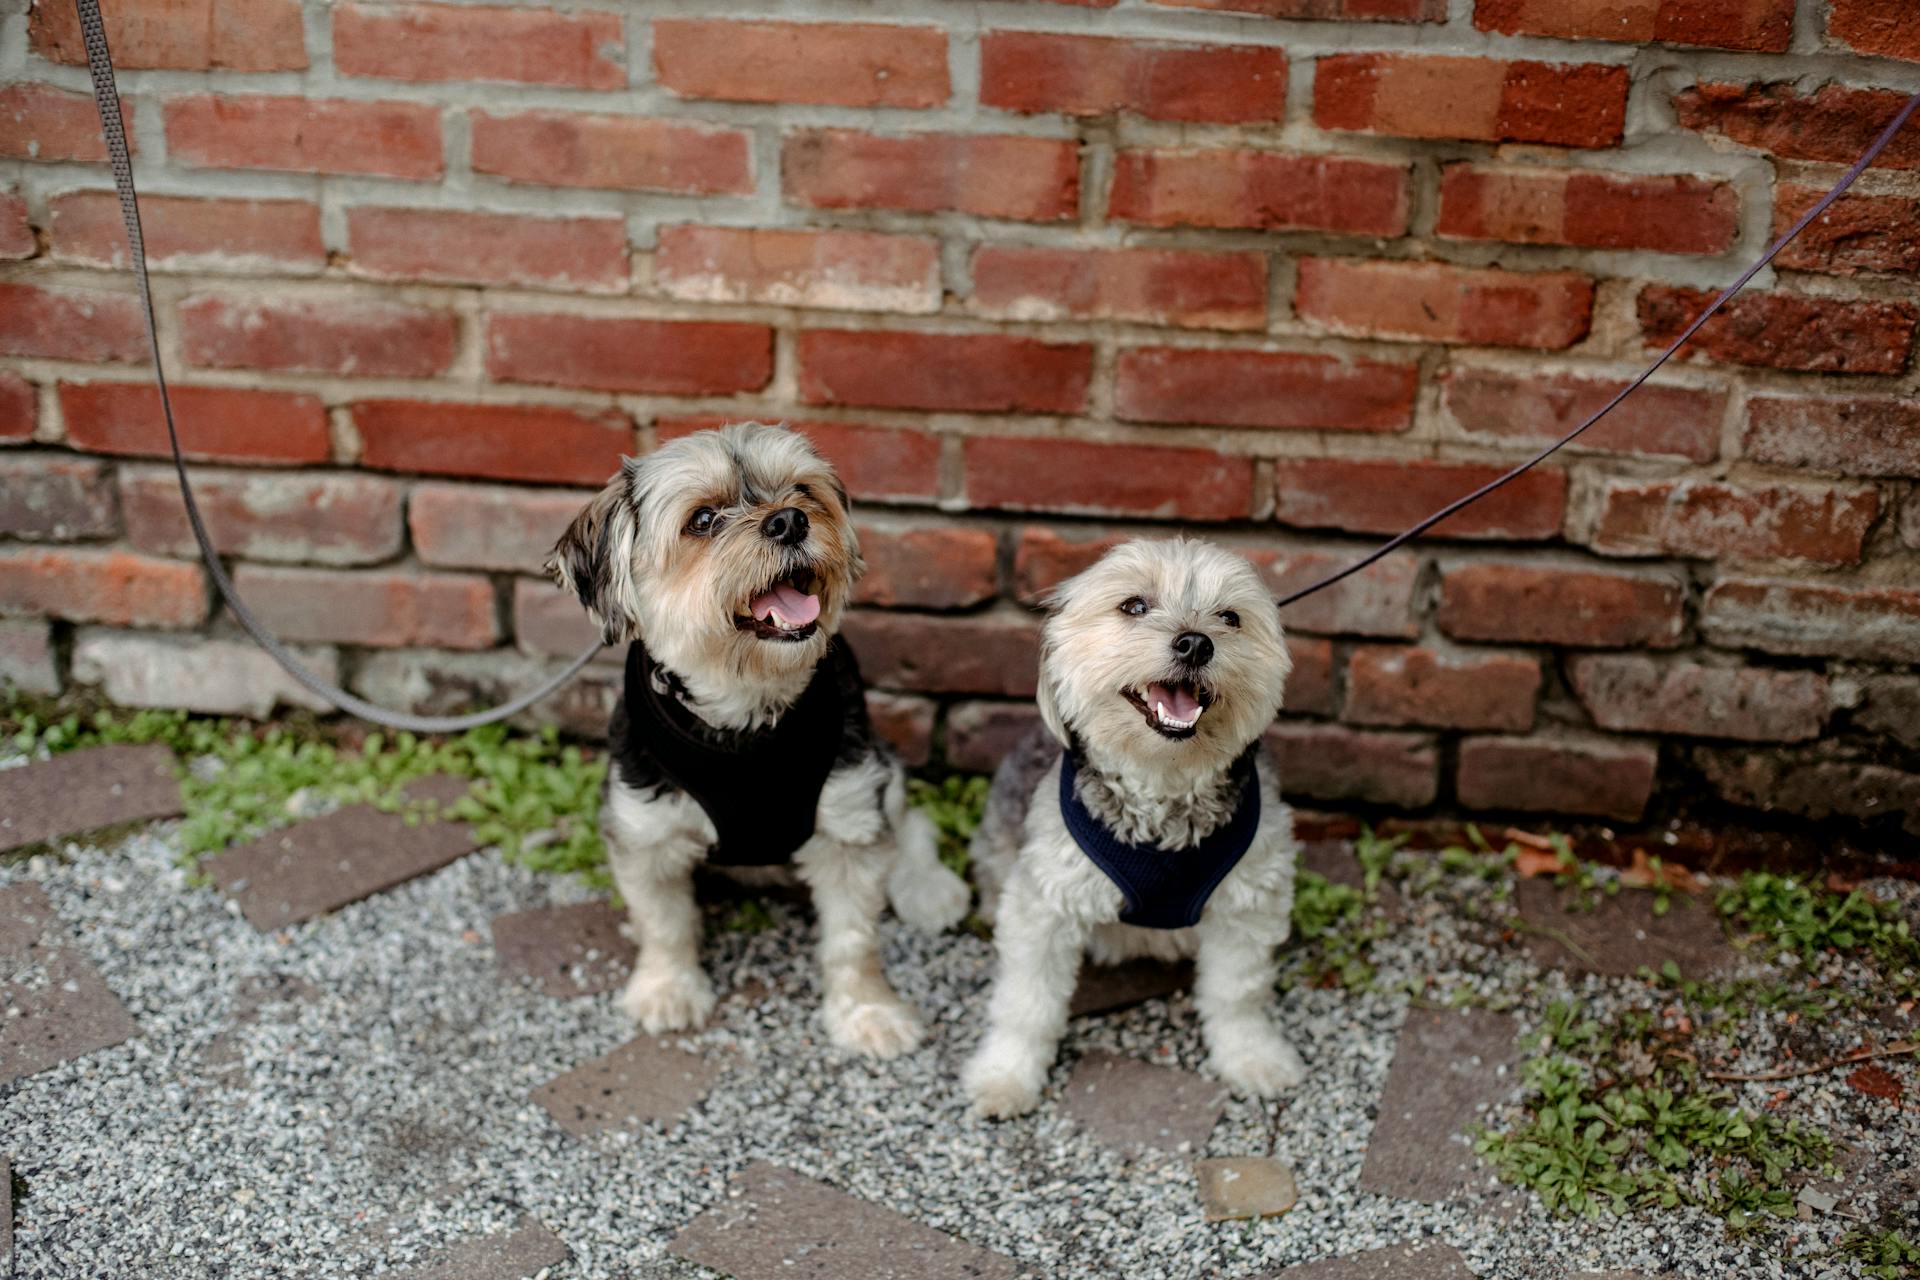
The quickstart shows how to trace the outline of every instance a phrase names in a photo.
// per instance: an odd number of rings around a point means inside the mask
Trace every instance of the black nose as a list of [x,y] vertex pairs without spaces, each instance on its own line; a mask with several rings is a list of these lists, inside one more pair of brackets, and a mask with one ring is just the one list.
[[765,519],[762,526],[763,536],[770,540],[789,546],[794,546],[805,540],[809,531],[809,521],[807,515],[798,508],[789,507],[775,511]]
[[1196,632],[1185,632],[1175,637],[1172,643],[1173,652],[1179,660],[1191,667],[1200,667],[1206,665],[1212,658],[1214,651],[1213,643],[1207,635]]

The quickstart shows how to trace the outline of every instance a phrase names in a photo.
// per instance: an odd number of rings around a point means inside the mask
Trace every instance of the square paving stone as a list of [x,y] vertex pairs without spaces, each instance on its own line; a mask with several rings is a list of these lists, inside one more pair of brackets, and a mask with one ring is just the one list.
[[1371,1192],[1434,1204],[1491,1181],[1491,1170],[1476,1157],[1465,1134],[1489,1106],[1507,1098],[1517,1084],[1517,1024],[1510,1017],[1481,1010],[1436,1010],[1417,1007],[1410,1010],[1397,1043],[1361,1174],[1360,1187]]
[[1075,992],[1070,1005],[1070,1016],[1077,1017],[1106,1013],[1135,1006],[1150,1000],[1169,997],[1190,988],[1194,976],[1191,963],[1173,963],[1141,958],[1127,961],[1117,965],[1098,965],[1088,961],[1081,966]]
[[1011,1280],[1019,1271],[1011,1260],[782,1167],[758,1160],[739,1173],[727,1198],[704,1211],[674,1237],[670,1253],[740,1280]]
[[550,996],[563,999],[611,991],[623,986],[633,966],[638,949],[621,930],[624,916],[605,901],[529,910],[500,916],[492,921],[493,941],[501,971],[530,979]]
[[725,1063],[651,1038],[638,1038],[541,1086],[531,1096],[564,1129],[578,1137],[632,1123],[658,1123],[670,1126],[706,1096]]
[[[478,847],[471,827],[464,823],[426,819],[409,826],[406,815],[358,805],[272,832],[201,863],[221,891],[238,901],[247,920],[263,933],[308,920],[444,866]],[[408,799],[447,805],[466,795],[470,784],[466,779],[435,775],[407,787]]]
[[1462,1255],[1452,1246],[1438,1241],[1423,1244],[1397,1245],[1348,1256],[1320,1260],[1288,1268],[1275,1274],[1274,1280],[1476,1280]]
[[111,746],[64,753],[41,762],[0,771],[0,853],[60,837],[74,836],[116,825],[179,815],[184,812],[173,753],[161,745],[143,746]]
[[1164,1067],[1105,1052],[1090,1052],[1078,1062],[1065,1087],[1066,1112],[1105,1145],[1123,1150],[1202,1148],[1223,1112],[1228,1093],[1224,1085],[1178,1068]]
[[1294,1175],[1288,1167],[1271,1157],[1228,1157],[1195,1161],[1194,1169],[1200,1201],[1206,1222],[1216,1222],[1282,1214],[1294,1207],[1298,1197]]
[[400,1280],[525,1280],[566,1261],[570,1253],[564,1243],[540,1221],[528,1219],[526,1224],[509,1233],[460,1243],[446,1250],[439,1261],[426,1266],[393,1273]]
[[1730,966],[1737,957],[1712,907],[1684,894],[1672,894],[1666,916],[1653,915],[1654,896],[1651,892],[1623,890],[1616,895],[1601,895],[1591,909],[1567,910],[1575,900],[1573,892],[1541,879],[1520,880],[1515,902],[1524,925],[1524,945],[1538,963],[1550,967],[1631,978],[1642,965],[1657,971],[1671,959],[1688,978],[1705,978]]
[[65,929],[39,885],[24,883],[0,888],[0,1085],[122,1042],[138,1031],[130,1015],[92,964],[65,942]]

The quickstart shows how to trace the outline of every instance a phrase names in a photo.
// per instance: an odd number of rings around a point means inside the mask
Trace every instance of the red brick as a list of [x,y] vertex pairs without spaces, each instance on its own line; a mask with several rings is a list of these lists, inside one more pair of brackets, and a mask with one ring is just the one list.
[[1034,694],[1039,655],[1039,624],[1023,613],[947,616],[864,610],[849,611],[842,627],[857,655],[865,680],[877,687],[931,693],[961,693],[1030,698]]
[[881,208],[923,212],[952,210],[986,217],[1045,222],[1069,220],[1078,214],[1078,146],[1073,141],[998,135],[924,134],[888,137],[846,129],[806,129],[787,135],[782,150],[782,188],[789,202],[820,208]]
[[971,310],[987,316],[1024,321],[1102,319],[1187,327],[1258,331],[1266,327],[1266,259],[1258,254],[1149,249],[1083,249],[982,245],[973,254]]
[[1455,792],[1461,805],[1470,809],[1580,814],[1635,821],[1643,815],[1657,771],[1658,750],[1650,744],[1580,736],[1556,738],[1471,737],[1460,743]]
[[1555,64],[1434,55],[1362,53],[1331,55],[1317,60],[1314,89],[1314,121],[1322,129],[1361,131],[1411,137],[1453,138],[1493,142],[1527,142],[1586,148],[1616,146],[1622,135],[1629,78],[1628,67],[1587,64]]
[[[326,250],[321,237],[318,205],[304,200],[207,199],[143,195],[140,200],[143,240],[150,267],[159,270],[200,270],[319,271],[326,266]],[[93,266],[124,268],[128,263],[125,229],[118,200],[113,192],[87,191],[62,194],[50,200],[50,247],[53,258]]]
[[379,5],[345,4],[333,9],[332,24],[335,69],[341,74],[411,81],[491,81],[608,90],[626,87],[623,27],[619,13],[594,11],[565,12],[497,7],[431,4]]
[[521,577],[513,581],[513,632],[517,647],[523,652],[544,656],[571,657],[602,640],[601,631],[572,594],[562,591],[550,580]]
[[932,756],[935,704],[930,699],[869,690],[865,699],[869,718],[877,735],[892,747],[903,763],[910,768],[919,768],[928,764]]
[[0,371],[0,440],[23,440],[31,437],[36,427],[37,413],[37,395],[35,387],[19,375],[6,371]]
[[1221,123],[1277,122],[1284,119],[1288,78],[1286,53],[1273,47],[1186,44],[1024,31],[989,31],[981,37],[980,101],[985,106],[1026,113],[1056,112],[1087,117],[1128,112],[1156,119]]
[[1863,682],[1865,701],[1853,710],[1852,721],[1854,727],[1890,736],[1909,748],[1920,749],[1920,676],[1894,676],[1871,676]]
[[1276,18],[1351,21],[1441,22],[1446,19],[1446,0],[1149,0],[1156,5],[1254,14]]
[[1737,486],[1705,480],[1645,482],[1615,480],[1599,494],[1599,512],[1590,541],[1595,550],[1616,554],[1676,554],[1708,559],[1798,559],[1821,564],[1858,564],[1867,534],[1881,510],[1878,491],[1865,486]]
[[429,377],[446,372],[455,355],[459,325],[453,312],[374,301],[283,301],[223,296],[202,296],[183,301],[177,309],[182,353],[189,364],[212,368],[258,369],[371,377]]
[[493,587],[483,576],[241,566],[234,573],[235,587],[266,626],[281,639],[296,642],[336,642],[377,647],[428,646],[463,649],[490,648],[499,638]]
[[[120,70],[152,69],[200,71],[215,70],[254,72],[301,70],[308,66],[300,0],[151,0],[143,4],[102,10],[105,28],[115,67]],[[75,6],[55,0],[34,0],[29,21],[29,45],[38,56],[57,63],[85,66],[87,58]]]
[[542,110],[504,114],[472,112],[472,164],[474,171],[516,182],[552,186],[666,192],[680,194],[748,194],[754,189],[748,132],[678,121]]
[[[1675,94],[1673,103],[1678,123],[1685,128],[1718,134],[1740,144],[1787,158],[1850,164],[1860,156],[1904,104],[1907,95],[1896,91],[1855,89],[1829,84],[1803,95],[1793,83],[1749,84],[1705,82]],[[1920,130],[1907,129],[1895,137],[1876,162],[1877,168],[1920,168]]]
[[1356,647],[1348,659],[1344,718],[1355,723],[1390,726],[1423,726],[1524,731],[1532,727],[1541,674],[1537,658],[1521,655],[1445,651],[1413,646],[1368,645]]
[[1474,26],[1484,31],[1555,38],[1701,45],[1755,51],[1786,52],[1791,42],[1795,0],[1476,0]]
[[1829,398],[1758,396],[1748,400],[1742,453],[1759,462],[1838,474],[1866,476],[1920,476],[1920,404],[1909,398]]
[[1572,272],[1524,273],[1429,263],[1304,257],[1300,262],[1294,306],[1301,317],[1341,333],[1484,345],[1501,345],[1551,350],[1567,348],[1587,336],[1591,318],[1594,285],[1587,276]]
[[1920,550],[1920,493],[1916,493],[1906,503],[1901,512],[1899,522],[1899,533],[1901,541],[1907,547]]
[[1383,237],[1402,236],[1408,227],[1408,167],[1347,157],[1296,155],[1263,150],[1162,148],[1123,150],[1117,155],[1108,212],[1114,220],[1146,226],[1318,230]]
[[1439,761],[1433,738],[1425,734],[1358,730],[1334,724],[1282,723],[1269,728],[1264,740],[1277,765],[1282,796],[1326,802],[1357,802],[1415,809],[1430,805],[1437,796]]
[[1289,633],[1286,642],[1292,665],[1287,681],[1284,711],[1291,714],[1333,715],[1338,707],[1333,670],[1334,661],[1332,640]]
[[[1282,524],[1376,534],[1397,533],[1504,473],[1500,466],[1419,459],[1278,459],[1273,466],[1278,518]],[[1558,535],[1565,508],[1567,484],[1564,472],[1536,467],[1439,524],[1427,537],[1543,539]]]
[[52,616],[72,621],[166,628],[196,627],[208,613],[207,585],[200,565],[153,558],[128,552],[69,549],[26,550],[0,549],[0,615]]
[[1832,0],[1827,19],[1827,35],[1859,53],[1880,55],[1920,62],[1920,27],[1916,26],[1913,13],[1903,0]]
[[33,356],[62,360],[96,362],[141,362],[148,358],[148,341],[136,298],[130,294],[59,288],[0,282],[0,355]]
[[[1390,555],[1338,583],[1283,608],[1281,622],[1291,630],[1413,639],[1421,631],[1415,605],[1423,561],[1417,554],[1402,551]],[[1248,556],[1262,572],[1276,598],[1304,588],[1357,559],[1359,552],[1351,547],[1333,551],[1302,551],[1254,552]]]
[[63,690],[57,667],[52,625],[43,621],[0,621],[0,686],[9,686],[18,693],[57,695]]
[[870,108],[927,108],[945,104],[950,97],[946,33],[938,27],[843,23],[802,23],[657,17],[653,23],[653,63],[659,83],[678,96],[752,102],[799,102]]
[[666,295],[697,302],[750,303],[860,311],[927,313],[939,310],[942,296],[938,241],[932,238],[843,230],[748,229],[688,225],[661,227],[654,257],[654,283]]
[[[332,451],[325,407],[317,397],[304,394],[226,387],[175,386],[169,389],[184,455],[195,461],[273,464],[303,464],[329,461]],[[168,440],[158,392],[150,383],[61,383],[59,397],[68,443],[88,451],[140,457],[169,457]]]
[[[219,552],[252,560],[343,565],[375,563],[398,555],[402,545],[402,486],[385,478],[330,472],[279,474],[198,468],[193,475],[194,492],[211,538]],[[177,477],[170,467],[122,467],[118,474],[118,493],[129,540],[144,550],[189,558],[199,554],[183,509]]]
[[1243,427],[1393,433],[1411,428],[1419,371],[1417,365],[1301,353],[1157,347],[1123,350],[1116,366],[1115,416],[1128,421],[1167,423],[1204,423]]
[[946,716],[944,763],[955,769],[990,774],[1031,731],[1042,724],[1037,707],[1027,702],[970,702],[955,703]]
[[863,523],[857,528],[867,571],[858,584],[854,599],[859,604],[937,609],[964,608],[992,599],[997,592],[998,539],[990,530],[945,525],[930,527],[878,526]]
[[382,279],[420,279],[493,284],[548,286],[606,292],[624,292],[628,282],[626,229],[622,220],[614,217],[546,218],[516,215],[415,209],[362,207],[348,210],[349,266],[355,273]]
[[[1683,353],[1703,354],[1718,361],[1810,372],[1899,374],[1906,368],[1920,314],[1912,306],[1899,303],[1810,297],[1775,290],[1737,295],[1694,336]],[[1649,284],[1638,296],[1638,317],[1647,345],[1665,347],[1717,296],[1708,291]]]
[[212,168],[276,170],[304,173],[357,174],[413,179],[438,179],[443,171],[439,109],[425,104],[223,94],[204,94],[170,98],[163,105],[169,159],[176,164]]
[[1036,604],[1055,586],[1092,565],[1109,550],[1127,539],[1121,535],[1071,536],[1057,528],[1035,525],[1021,529],[1016,545],[1013,565],[1015,596],[1024,603]]
[[[105,161],[106,151],[96,106],[91,94],[31,83],[0,84],[0,158],[46,161]],[[133,101],[122,98],[123,120],[131,150],[137,154],[137,140],[133,117]]]
[[965,440],[963,459],[967,498],[976,507],[1145,516],[1189,520],[1221,520],[1247,517],[1252,507],[1253,460],[1202,449],[1125,444],[1098,444],[1066,439],[976,437]]
[[10,451],[0,454],[0,536],[37,541],[67,541],[111,537],[119,532],[120,524],[110,479],[102,462],[55,453]]
[[407,523],[415,553],[422,562],[433,566],[537,574],[562,533],[594,495],[585,490],[546,490],[427,482],[413,487],[407,502]]
[[633,433],[627,417],[615,412],[590,413],[546,406],[478,404],[411,400],[367,400],[352,405],[352,420],[362,440],[361,464],[381,470],[566,484],[603,485],[618,469],[622,455],[633,451]]
[[638,318],[523,312],[490,314],[486,325],[487,373],[495,379],[607,390],[689,395],[733,393],[763,388],[772,375],[772,331],[765,325],[724,322],[647,320]]
[[1092,347],[1084,343],[1056,343],[1002,334],[948,334],[839,330],[806,330],[798,335],[800,398],[808,404],[860,405],[885,408],[987,412],[1076,413],[1085,407],[1092,366]]
[[38,246],[35,234],[30,224],[25,199],[19,194],[8,191],[0,191],[0,260],[30,258],[38,252]]
[[[1532,446],[1559,439],[1603,406],[1629,381],[1630,374],[1605,380],[1566,374],[1525,375],[1456,365],[1441,376],[1442,402],[1466,434]],[[1653,384],[1643,385],[1569,448],[1582,450],[1679,457],[1709,462],[1719,454],[1721,427],[1728,399],[1726,390]]]
[[1729,182],[1684,176],[1636,176],[1562,170],[1503,170],[1462,163],[1443,168],[1437,234],[1455,238],[1612,249],[1643,249],[1673,253],[1719,254],[1731,245],[1737,232],[1738,200]]
[[[939,469],[941,446],[939,438],[914,430],[799,419],[782,423],[808,437],[818,451],[832,462],[851,495],[857,498],[935,498],[940,493]],[[720,415],[692,415],[656,419],[655,432],[662,441],[737,420]]]
[[[1847,195],[1838,200],[1803,230],[1775,259],[1777,266],[1845,275],[1873,273],[1920,273],[1920,198],[1890,195]],[[1773,233],[1778,237],[1825,194],[1824,189],[1801,185],[1782,184],[1776,188]]]
[[1671,647],[1680,643],[1684,631],[1687,589],[1684,579],[1668,574],[1633,573],[1553,564],[1508,561],[1443,564],[1436,621],[1442,632],[1455,639],[1585,647]]
[[1877,825],[1891,837],[1890,820],[1905,813],[1903,828],[1907,835],[1920,835],[1920,774],[1851,758],[1834,759],[1794,758],[1780,752],[1759,752],[1740,748],[1720,750],[1702,749],[1692,753],[1704,779],[1723,799],[1768,813],[1787,812],[1819,820],[1838,815]]
[[1715,645],[1794,655],[1834,656],[1895,663],[1920,662],[1920,590],[1907,586],[1850,586],[1727,577],[1710,588],[1703,601],[1700,625]]
[[1569,682],[1596,724],[1604,729],[1763,741],[1796,741],[1819,737],[1831,699],[1826,678],[1811,672],[1711,666],[1683,662],[1665,663],[1635,655],[1585,655],[1569,662]]

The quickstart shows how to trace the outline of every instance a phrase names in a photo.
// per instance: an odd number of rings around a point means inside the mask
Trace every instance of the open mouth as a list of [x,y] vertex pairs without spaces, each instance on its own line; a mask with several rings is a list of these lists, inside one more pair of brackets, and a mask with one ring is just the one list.
[[1199,720],[1213,701],[1212,695],[1204,687],[1192,682],[1154,682],[1137,689],[1122,689],[1122,695],[1140,711],[1150,728],[1164,737],[1177,740],[1191,737],[1196,733]]
[[798,642],[816,633],[822,605],[819,596],[813,593],[815,575],[811,569],[800,568],[751,596],[744,612],[734,615],[736,628],[750,632],[760,639]]

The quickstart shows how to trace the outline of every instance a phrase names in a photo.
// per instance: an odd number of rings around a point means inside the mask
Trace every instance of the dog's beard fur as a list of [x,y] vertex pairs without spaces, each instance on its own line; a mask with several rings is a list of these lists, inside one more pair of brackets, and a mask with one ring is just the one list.
[[[641,639],[658,661],[685,682],[694,710],[719,728],[751,728],[776,720],[800,696],[835,632],[863,565],[844,488],[831,467],[802,437],[784,428],[749,423],[688,435],[638,459],[630,459],[560,538],[547,567],[558,583],[578,597],[598,622],[609,645]],[[794,575],[820,605],[811,629],[799,638],[767,636],[750,624],[753,598]],[[793,507],[808,517],[807,537],[791,547],[770,539],[761,532],[768,515]],[[717,514],[711,533],[694,533],[689,523],[702,507]]]

